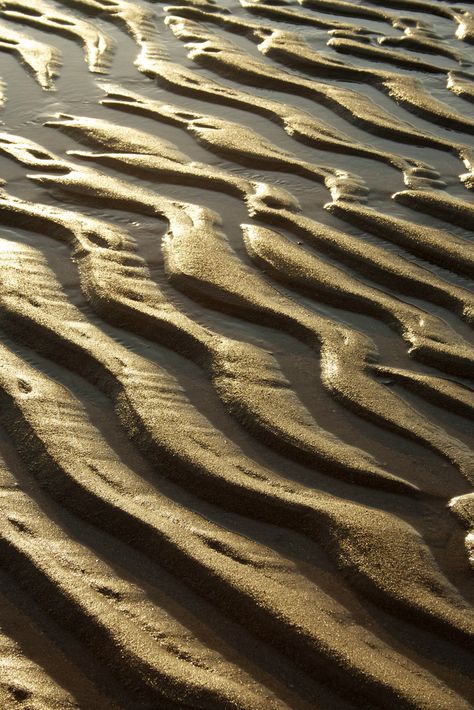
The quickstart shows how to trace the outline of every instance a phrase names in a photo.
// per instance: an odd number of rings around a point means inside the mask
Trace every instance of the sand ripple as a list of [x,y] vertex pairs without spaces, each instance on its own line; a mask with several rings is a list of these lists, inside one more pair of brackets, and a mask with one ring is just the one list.
[[474,185],[472,12],[439,0],[277,0],[185,0],[170,6],[139,0],[0,0],[2,186],[0,190],[0,620],[0,705],[6,709],[153,708],[344,710],[367,708],[466,710],[473,707],[474,619],[472,585],[474,558],[473,349]]

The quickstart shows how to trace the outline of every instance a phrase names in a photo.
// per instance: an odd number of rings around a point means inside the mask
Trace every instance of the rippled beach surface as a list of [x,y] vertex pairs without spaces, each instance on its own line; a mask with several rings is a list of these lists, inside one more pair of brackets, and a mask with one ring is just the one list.
[[176,4],[122,0],[0,0],[0,708],[7,710],[144,710],[194,708],[206,710],[327,710],[380,709],[467,710],[474,707],[474,461],[473,444],[474,308],[474,4],[441,0],[176,0]]

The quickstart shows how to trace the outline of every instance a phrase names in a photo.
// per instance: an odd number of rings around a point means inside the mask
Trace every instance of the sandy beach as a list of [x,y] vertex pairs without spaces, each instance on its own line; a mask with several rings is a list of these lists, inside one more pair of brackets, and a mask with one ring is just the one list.
[[1,710],[467,710],[474,708],[474,337],[474,6],[445,0],[176,0],[176,4],[131,0],[0,0],[0,676]]

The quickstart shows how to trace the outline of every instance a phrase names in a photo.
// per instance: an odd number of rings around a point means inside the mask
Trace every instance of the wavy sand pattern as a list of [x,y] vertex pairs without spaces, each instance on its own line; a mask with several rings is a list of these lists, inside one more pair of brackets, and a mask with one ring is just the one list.
[[137,0],[0,0],[1,112],[0,273],[0,706],[7,710],[120,709],[353,710],[357,708],[467,710],[474,707],[474,457],[473,448],[474,190],[474,14],[470,5],[443,0],[182,0],[171,5]]

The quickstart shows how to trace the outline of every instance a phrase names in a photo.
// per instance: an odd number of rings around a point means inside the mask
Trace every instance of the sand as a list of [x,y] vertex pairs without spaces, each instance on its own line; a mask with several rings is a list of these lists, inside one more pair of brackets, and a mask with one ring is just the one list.
[[8,710],[149,710],[153,709],[328,710],[380,709],[467,710],[474,707],[474,505],[473,398],[474,134],[474,14],[442,0],[278,0],[185,0],[173,5],[134,0],[0,0],[0,164],[0,544],[0,706]]

